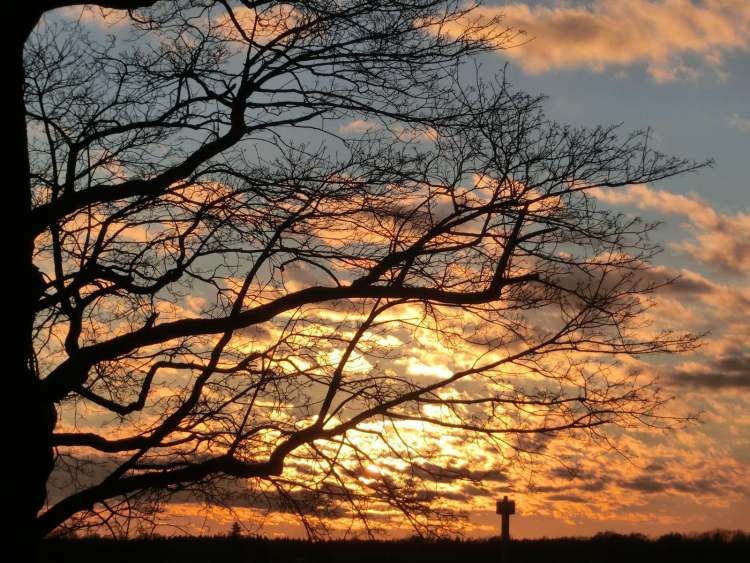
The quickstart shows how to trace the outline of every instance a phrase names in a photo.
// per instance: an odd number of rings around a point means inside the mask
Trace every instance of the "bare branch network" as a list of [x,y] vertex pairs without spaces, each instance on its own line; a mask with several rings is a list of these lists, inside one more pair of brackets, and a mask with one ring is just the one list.
[[[473,18],[472,8],[453,0],[309,0],[290,2],[184,0],[179,2],[99,2],[103,8],[132,8],[131,12],[49,12],[26,40],[24,96],[28,137],[30,204],[28,216],[39,287],[33,300],[30,364],[37,401],[54,402],[58,417],[47,443],[55,452],[45,501],[38,504],[37,534],[85,522],[118,526],[170,495],[222,503],[232,494],[253,506],[293,512],[316,534],[328,518],[351,518],[373,533],[389,510],[399,512],[423,534],[449,514],[422,483],[470,477],[467,464],[447,462],[441,438],[477,440],[477,450],[501,459],[542,450],[548,434],[607,439],[606,428],[661,424],[662,398],[652,383],[606,369],[608,357],[688,350],[695,337],[651,330],[646,324],[649,295],[661,282],[647,275],[656,248],[647,238],[654,225],[598,208],[587,190],[657,181],[703,165],[661,155],[649,146],[648,132],[620,133],[617,127],[575,128],[552,123],[542,111],[543,99],[514,89],[503,77],[483,78],[466,66],[476,54],[514,43],[517,33]],[[111,28],[87,25],[96,16]]]

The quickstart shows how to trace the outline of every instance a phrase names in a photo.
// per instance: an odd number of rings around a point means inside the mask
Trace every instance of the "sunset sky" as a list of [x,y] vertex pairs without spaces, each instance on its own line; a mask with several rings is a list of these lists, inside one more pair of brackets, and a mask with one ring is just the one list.
[[[552,472],[537,478],[537,493],[519,494],[521,514],[513,524],[518,535],[575,534],[607,529],[648,533],[750,527],[750,245],[750,3],[742,0],[572,1],[497,4],[508,25],[528,30],[530,44],[500,54],[494,64],[509,61],[511,76],[520,87],[549,95],[548,112],[558,120],[585,124],[623,122],[627,128],[651,127],[661,151],[697,159],[714,158],[716,167],[651,186],[600,194],[602,201],[665,223],[659,234],[665,250],[656,263],[682,275],[681,280],[660,295],[656,313],[679,327],[699,332],[710,331],[701,350],[678,359],[676,364],[655,367],[663,386],[676,397],[669,409],[702,411],[701,424],[667,435],[630,434],[634,454],[630,463],[624,460],[594,462],[576,478],[568,480]],[[476,521],[492,520],[479,514]]]
[[[482,73],[495,74],[507,64],[506,78],[519,89],[549,97],[545,110],[552,119],[576,125],[623,123],[623,131],[651,127],[654,146],[665,153],[700,161],[713,158],[715,166],[652,185],[596,192],[600,204],[664,223],[655,236],[665,249],[655,260],[655,275],[681,277],[657,294],[652,319],[677,330],[708,333],[700,350],[677,357],[624,359],[621,368],[656,375],[666,394],[674,397],[664,414],[700,413],[700,421],[674,431],[646,430],[612,434],[618,451],[553,440],[547,450],[550,456],[512,469],[494,470],[490,459],[477,464],[478,475],[485,477],[485,489],[462,483],[451,490],[456,503],[470,512],[466,535],[482,537],[498,534],[500,520],[494,513],[494,500],[506,494],[516,501],[517,513],[511,520],[511,533],[517,537],[587,535],[606,530],[655,534],[728,528],[750,530],[750,170],[750,0],[530,0],[525,3],[487,2],[482,11],[487,17],[503,14],[502,25],[526,31],[516,46],[481,57]],[[172,522],[188,531],[224,532],[237,517],[253,531],[260,517],[249,508],[236,507],[236,513],[214,512],[206,515],[199,505],[172,503],[164,508]],[[402,368],[416,371],[451,364],[450,352],[436,348]],[[303,535],[301,527],[284,514],[270,514],[263,532],[268,534]],[[472,446],[446,435],[446,446],[459,457],[472,457]]]
[[[547,110],[553,119],[576,124],[623,123],[625,128],[652,128],[655,142],[663,152],[697,159],[714,158],[716,167],[651,186],[600,193],[600,201],[663,223],[659,235],[665,251],[655,260],[660,267],[682,275],[680,281],[660,294],[654,314],[671,320],[673,327],[709,333],[701,350],[654,368],[663,386],[676,397],[669,408],[675,412],[702,411],[701,422],[682,431],[663,434],[632,433],[625,439],[633,454],[629,461],[612,455],[583,461],[580,473],[572,478],[559,468],[541,472],[528,483],[513,486],[520,510],[511,525],[518,536],[588,534],[606,529],[654,534],[717,528],[750,529],[750,219],[750,3],[742,0],[621,0],[554,0],[522,3],[490,2],[484,12],[503,14],[506,25],[526,30],[529,43],[485,58],[488,72],[507,62],[510,81],[529,92],[549,95]],[[491,512],[475,512],[476,534],[487,533],[497,520]]]

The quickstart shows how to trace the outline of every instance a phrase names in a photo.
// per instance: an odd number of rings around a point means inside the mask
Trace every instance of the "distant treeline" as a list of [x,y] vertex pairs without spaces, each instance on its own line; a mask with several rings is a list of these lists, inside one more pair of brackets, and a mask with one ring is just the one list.
[[[213,537],[153,537],[123,540],[95,537],[46,539],[40,548],[39,559],[45,563],[152,563],[448,563],[501,562],[501,548],[498,538],[483,540],[427,540],[419,538],[384,541],[356,540],[312,542],[293,539],[269,539],[257,536],[249,537],[236,535]],[[607,532],[588,538],[568,538],[513,540],[510,546],[509,563],[650,563],[683,562],[722,563],[750,561],[750,534],[737,531],[722,531],[690,535],[670,534],[654,539],[638,534],[625,535]]]

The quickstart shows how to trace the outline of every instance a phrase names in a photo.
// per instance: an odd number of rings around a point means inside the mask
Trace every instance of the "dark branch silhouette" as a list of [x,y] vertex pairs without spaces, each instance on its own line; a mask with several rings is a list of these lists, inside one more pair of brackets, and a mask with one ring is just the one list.
[[[391,506],[422,533],[447,514],[416,493],[418,481],[431,479],[423,451],[429,445],[404,434],[408,422],[482,437],[490,447],[533,453],[523,435],[562,433],[606,438],[607,426],[662,425],[661,397],[652,383],[610,373],[601,364],[614,355],[682,351],[695,345],[695,336],[643,330],[649,295],[657,286],[643,275],[657,249],[647,238],[654,225],[599,209],[587,191],[655,181],[704,166],[659,154],[648,145],[648,132],[622,134],[617,127],[575,128],[553,123],[542,112],[543,99],[513,89],[503,77],[469,80],[466,64],[475,54],[514,42],[515,31],[472,19],[472,9],[452,0],[307,0],[294,3],[186,0],[176,2],[118,1],[89,3],[97,9],[122,9],[111,35],[51,10],[76,4],[52,1],[25,4],[13,37],[17,51],[8,57],[16,103],[12,132],[10,213],[27,226],[8,237],[17,316],[12,316],[11,369],[13,400],[23,406],[14,423],[25,432],[16,449],[26,462],[13,470],[20,503],[14,508],[26,539],[41,537],[61,526],[132,518],[172,494],[191,494],[215,501],[234,480],[283,502],[301,517],[312,534],[322,522],[304,508],[304,497],[351,515],[371,531],[366,509],[374,502]],[[398,360],[428,341],[457,355],[446,376],[412,374]],[[362,470],[377,461],[383,471],[363,481]],[[363,443],[374,439],[388,456],[379,458]],[[411,470],[395,470],[395,459]]]

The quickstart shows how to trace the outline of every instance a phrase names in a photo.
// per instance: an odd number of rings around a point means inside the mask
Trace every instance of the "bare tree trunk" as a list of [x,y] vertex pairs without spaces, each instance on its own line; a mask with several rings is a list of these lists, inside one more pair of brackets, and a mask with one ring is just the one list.
[[35,305],[42,292],[42,279],[32,260],[34,244],[30,226],[31,186],[25,113],[23,48],[26,38],[37,20],[36,14],[26,13],[9,26],[11,46],[3,50],[2,68],[6,71],[5,86],[10,106],[6,126],[3,207],[7,219],[4,224],[6,282],[8,286],[4,324],[7,328],[6,373],[9,380],[7,400],[12,406],[4,410],[4,428],[11,432],[13,445],[9,453],[12,458],[6,465],[7,486],[11,505],[6,513],[13,521],[13,525],[5,528],[13,534],[10,542],[26,549],[32,548],[40,540],[36,525],[37,515],[46,501],[46,484],[54,464],[52,436],[56,421],[55,404],[42,395],[34,363],[32,332]]

